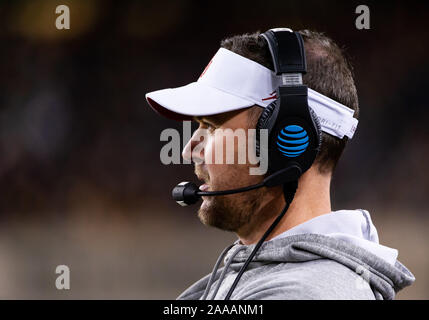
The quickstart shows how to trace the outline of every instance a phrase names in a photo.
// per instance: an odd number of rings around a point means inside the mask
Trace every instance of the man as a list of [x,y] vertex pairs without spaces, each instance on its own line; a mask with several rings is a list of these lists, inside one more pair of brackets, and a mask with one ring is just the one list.
[[[331,211],[330,184],[333,172],[348,140],[353,136],[359,111],[357,95],[351,69],[338,46],[323,34],[305,30],[299,32],[304,42],[307,65],[307,72],[302,79],[309,89],[308,103],[320,121],[322,132],[321,146],[314,163],[298,180],[298,187],[292,202],[286,205],[282,186],[264,187],[241,193],[209,197],[205,196],[197,214],[204,224],[236,233],[239,239],[221,254],[212,273],[199,280],[180,295],[177,299],[223,299],[229,295],[231,299],[393,299],[396,292],[414,281],[414,277],[397,259],[398,251],[379,244],[377,232],[366,210],[347,210]],[[267,43],[259,33],[234,36],[222,41],[221,48],[205,69],[197,82],[178,88],[155,91],[146,95],[147,101],[157,112],[170,118],[181,120],[193,119],[200,125],[182,152],[184,159],[195,161],[195,174],[205,183],[199,187],[201,191],[229,190],[259,184],[266,176],[248,174],[252,163],[219,164],[213,161],[216,147],[224,141],[224,137],[215,133],[227,129],[255,129],[262,111],[276,98],[275,91],[280,81],[273,74],[273,63]],[[258,241],[277,218],[283,207],[288,210],[261,245],[240,279],[233,285],[237,275]],[[239,146],[235,141],[234,157]],[[223,259],[224,267],[218,268]]]

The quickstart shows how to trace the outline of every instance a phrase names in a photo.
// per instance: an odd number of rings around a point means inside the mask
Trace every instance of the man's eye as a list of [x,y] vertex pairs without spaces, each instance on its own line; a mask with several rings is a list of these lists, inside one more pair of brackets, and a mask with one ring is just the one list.
[[202,126],[210,131],[212,131],[216,129],[217,128],[213,125],[209,123],[205,122],[201,122]]

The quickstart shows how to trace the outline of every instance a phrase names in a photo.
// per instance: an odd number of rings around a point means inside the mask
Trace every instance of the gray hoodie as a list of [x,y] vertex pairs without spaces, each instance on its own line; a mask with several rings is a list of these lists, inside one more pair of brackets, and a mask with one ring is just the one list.
[[[397,250],[379,244],[377,232],[367,211],[363,210],[341,210],[319,216],[293,228],[268,241],[264,242],[238,283],[230,300],[271,299],[394,299],[396,292],[413,283],[415,279],[412,273],[396,259],[398,254]],[[240,268],[244,263],[255,245],[243,245],[238,239],[234,244],[226,248],[219,257],[212,272],[195,283],[182,293],[177,299],[193,300],[200,299],[224,299],[230,288]],[[225,265],[219,268],[222,259]]]

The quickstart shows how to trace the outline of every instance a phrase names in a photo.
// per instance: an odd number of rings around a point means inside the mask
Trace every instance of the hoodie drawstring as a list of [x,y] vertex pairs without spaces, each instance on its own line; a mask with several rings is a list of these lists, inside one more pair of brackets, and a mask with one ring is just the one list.
[[245,248],[244,246],[241,246],[233,253],[227,262],[227,264],[225,265],[223,270],[220,276],[217,284],[213,294],[210,300],[214,300],[215,297],[222,283],[228,269],[233,260],[237,254]]
[[218,258],[213,269],[212,273],[208,282],[205,290],[201,298],[201,300],[205,300],[208,294],[210,288],[214,280],[214,278],[216,274],[220,264],[224,257],[227,253],[235,244],[233,244],[224,249],[220,256]]

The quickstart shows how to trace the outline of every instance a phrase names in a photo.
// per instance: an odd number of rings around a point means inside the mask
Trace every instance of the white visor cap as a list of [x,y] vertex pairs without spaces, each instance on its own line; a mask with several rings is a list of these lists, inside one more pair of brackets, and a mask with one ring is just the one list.
[[[264,108],[276,99],[276,89],[281,83],[281,76],[276,76],[274,72],[258,63],[235,53],[224,48],[220,48],[204,70],[197,81],[181,87],[153,91],[146,94],[146,100],[153,109],[162,115],[175,120],[190,120],[194,116],[208,116],[241,109],[257,105]],[[308,103],[318,117],[323,131],[340,138],[347,136],[351,139],[359,122],[353,117],[355,111],[343,105],[309,88],[308,93]]]

